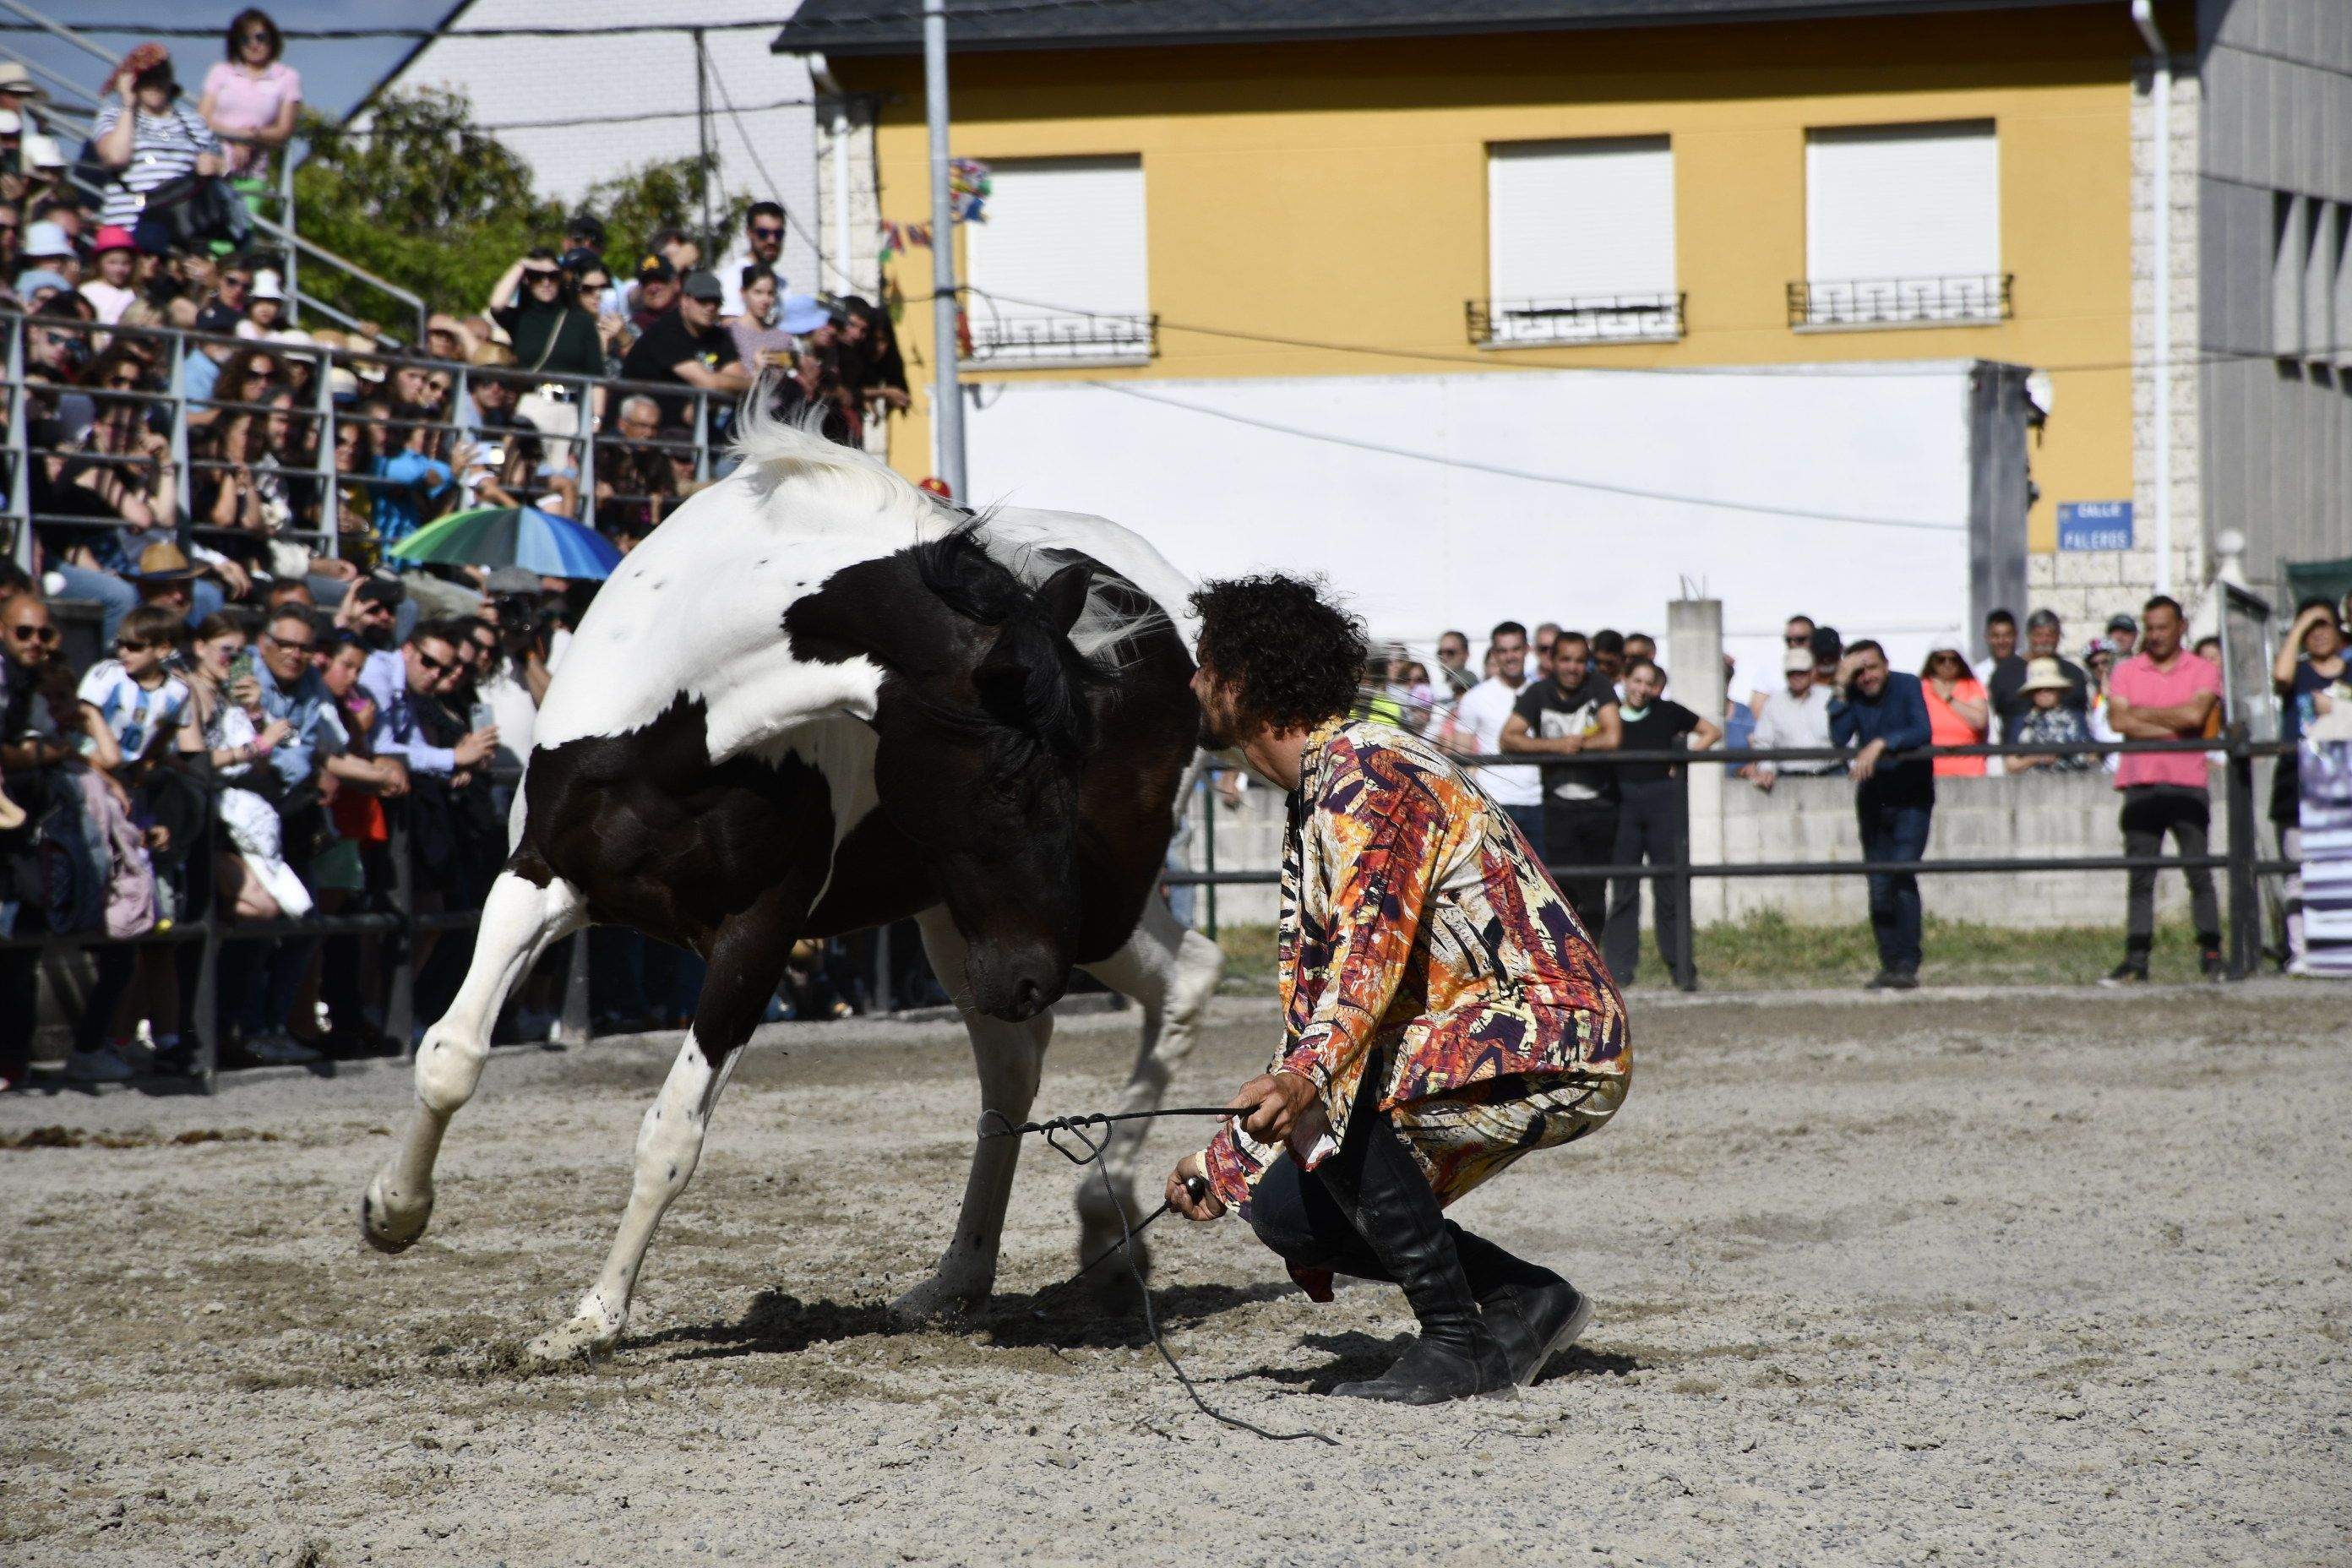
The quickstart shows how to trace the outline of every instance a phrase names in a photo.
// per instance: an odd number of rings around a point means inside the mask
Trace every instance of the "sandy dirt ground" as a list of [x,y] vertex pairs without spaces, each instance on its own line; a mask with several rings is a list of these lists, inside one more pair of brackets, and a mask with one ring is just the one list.
[[[1030,1309],[1071,1264],[1073,1171],[1033,1148],[1017,1191],[996,1302],[960,1330],[901,1332],[881,1304],[928,1271],[959,1194],[977,1094],[953,1026],[864,1024],[769,1030],[733,1083],[699,1176],[658,1238],[628,1339],[593,1367],[521,1373],[518,1347],[567,1313],[600,1260],[627,1185],[629,1141],[669,1057],[657,1039],[500,1057],[446,1151],[434,1232],[401,1258],[362,1249],[353,1208],[408,1098],[402,1071],[243,1084],[213,1100],[65,1095],[0,1101],[0,1135],[58,1123],[90,1135],[79,1146],[0,1149],[0,1560],[12,1564],[866,1563],[2345,1563],[2352,1555],[2352,1043],[2343,991],[2275,984],[2131,994],[2057,992],[1643,1003],[1628,1109],[1596,1139],[1533,1158],[1461,1205],[1460,1218],[1570,1272],[1599,1302],[1593,1330],[1518,1399],[1420,1412],[1321,1397],[1392,1355],[1410,1325],[1395,1291],[1364,1285],[1311,1304],[1237,1224],[1160,1226],[1156,1295],[1172,1347],[1212,1400],[1268,1426],[1327,1430],[1340,1444],[1267,1443],[1200,1416],[1130,1322]],[[1131,1047],[1132,1022],[1111,1016],[1064,1026],[1040,1105],[1062,1112],[1107,1105]],[[1264,1057],[1272,1007],[1230,999],[1175,1086],[1181,1102],[1223,1095]],[[1185,1145],[1163,1128],[1152,1165]]]

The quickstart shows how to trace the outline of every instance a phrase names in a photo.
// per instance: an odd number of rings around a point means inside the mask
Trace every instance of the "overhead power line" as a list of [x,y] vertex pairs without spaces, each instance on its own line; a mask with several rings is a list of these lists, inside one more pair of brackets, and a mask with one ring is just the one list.
[[1538,483],[1642,500],[1813,521],[1843,523],[1950,533],[1965,531],[1965,525],[1821,510],[1660,490],[1519,468],[1412,449],[1264,420],[1141,390],[1132,384],[1087,380],[1080,384],[1250,427],[1407,460]]

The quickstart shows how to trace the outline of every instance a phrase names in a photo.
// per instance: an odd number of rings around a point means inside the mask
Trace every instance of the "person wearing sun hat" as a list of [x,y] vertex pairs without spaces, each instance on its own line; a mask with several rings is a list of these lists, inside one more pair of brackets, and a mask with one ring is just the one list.
[[[2017,729],[2016,744],[2058,744],[2084,742],[2092,739],[2083,714],[2064,705],[2063,698],[2073,686],[2055,658],[2039,658],[2030,661],[2027,676],[2019,689],[2031,707]],[[2006,773],[2014,773],[2039,769],[2058,773],[2087,772],[2095,763],[2087,753],[2055,752],[2042,755],[2014,756],[2006,759]]]
[[97,276],[81,284],[79,291],[90,303],[100,323],[111,326],[119,321],[124,310],[138,298],[131,285],[136,258],[131,232],[118,226],[102,226],[95,237],[95,265]]
[[127,55],[108,86],[110,100],[100,110],[93,123],[92,144],[98,162],[118,172],[105,192],[101,221],[131,230],[141,248],[161,255],[169,247],[162,220],[144,215],[149,193],[190,174],[216,176],[224,171],[222,142],[198,114],[181,101],[181,89],[168,51],[158,42],[141,43]]

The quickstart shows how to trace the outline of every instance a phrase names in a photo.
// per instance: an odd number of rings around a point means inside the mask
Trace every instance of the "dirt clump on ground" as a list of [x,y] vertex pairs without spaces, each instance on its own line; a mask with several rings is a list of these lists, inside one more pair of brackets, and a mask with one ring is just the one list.
[[[409,1098],[404,1071],[235,1085],[215,1099],[65,1094],[0,1100],[0,1559],[15,1564],[752,1562],[1954,1563],[2342,1563],[2352,1537],[2352,1069],[2341,990],[2269,984],[2237,987],[1637,1001],[1634,1088],[1619,1121],[1589,1142],[1532,1157],[1459,1206],[1462,1221],[1565,1271],[1597,1300],[1594,1328],[1518,1399],[1411,1411],[1322,1397],[1394,1355],[1411,1324],[1394,1290],[1361,1285],[1314,1305],[1238,1223],[1159,1226],[1155,1300],[1169,1343],[1211,1401],[1272,1429],[1324,1429],[1340,1444],[1271,1444],[1200,1416],[1136,1324],[1048,1289],[1075,1267],[1074,1170],[1040,1148],[1024,1156],[995,1300],[963,1324],[908,1331],[887,1310],[947,1242],[978,1106],[968,1051],[953,1025],[790,1026],[764,1033],[719,1107],[709,1153],[655,1246],[629,1334],[613,1356],[548,1372],[522,1364],[523,1342],[565,1316],[599,1266],[628,1186],[632,1137],[672,1045],[647,1039],[500,1055],[449,1135],[432,1232],[396,1259],[361,1247],[354,1207]],[[1067,1021],[1048,1060],[1041,1115],[1110,1107],[1133,1047],[1133,1014]],[[1261,1065],[1278,1026],[1270,1003],[1229,998],[1170,1091],[1171,1105],[1218,1099]],[[1162,1172],[1200,1130],[1169,1123],[1146,1164]]]

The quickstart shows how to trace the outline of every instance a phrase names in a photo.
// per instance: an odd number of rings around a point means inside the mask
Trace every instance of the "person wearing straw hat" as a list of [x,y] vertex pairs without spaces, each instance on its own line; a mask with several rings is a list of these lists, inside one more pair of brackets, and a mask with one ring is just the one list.
[[[2092,739],[2083,714],[2064,705],[2064,697],[2073,685],[2054,658],[2040,658],[2030,661],[2027,675],[2019,690],[2031,707],[2017,729],[2015,743],[2060,745],[2087,742]],[[2056,773],[2083,773],[2095,765],[2093,756],[2079,752],[2055,752],[2052,753],[2009,757],[2005,771],[2011,774],[2040,769]]]

